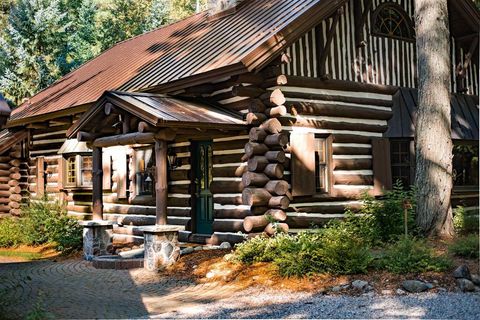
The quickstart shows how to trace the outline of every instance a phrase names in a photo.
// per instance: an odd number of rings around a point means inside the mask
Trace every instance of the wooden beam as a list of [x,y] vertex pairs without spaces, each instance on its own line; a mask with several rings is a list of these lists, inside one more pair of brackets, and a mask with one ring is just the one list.
[[156,183],[155,187],[156,195],[156,225],[167,225],[167,203],[168,193],[167,170],[167,144],[166,140],[159,140],[155,142],[156,175]]
[[94,147],[93,150],[93,188],[92,192],[93,214],[93,220],[103,220],[103,180],[102,157],[102,148],[98,147]]
[[146,133],[139,133],[139,132],[113,136],[99,138],[93,141],[92,147],[107,147],[123,145],[146,144],[155,142],[155,140],[163,140],[170,141],[175,138],[176,134],[173,130],[169,129],[165,129],[155,133],[150,132]]

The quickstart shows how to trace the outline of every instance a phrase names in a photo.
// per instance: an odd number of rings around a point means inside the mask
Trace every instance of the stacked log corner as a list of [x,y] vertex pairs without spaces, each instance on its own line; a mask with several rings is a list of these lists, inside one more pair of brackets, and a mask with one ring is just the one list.
[[19,144],[0,156],[0,217],[15,216],[20,216],[21,210],[21,205],[23,198],[22,193],[26,185],[22,181],[26,180],[26,169],[24,168],[25,164],[21,159],[21,148]]
[[290,195],[288,182],[284,180],[286,158],[284,150],[287,146],[289,139],[288,135],[282,133],[282,126],[278,118],[284,116],[287,111],[284,105],[286,101],[281,90],[276,89],[272,91],[263,91],[249,108],[249,112],[246,117],[247,121],[251,128],[249,134],[249,141],[245,146],[245,154],[244,158],[247,162],[247,170],[242,177],[244,188],[242,195],[243,204],[251,207],[251,215],[244,218],[243,229],[249,233],[257,233],[262,232],[270,236],[279,231],[288,232],[289,228],[285,222],[287,218],[285,211],[290,205]]

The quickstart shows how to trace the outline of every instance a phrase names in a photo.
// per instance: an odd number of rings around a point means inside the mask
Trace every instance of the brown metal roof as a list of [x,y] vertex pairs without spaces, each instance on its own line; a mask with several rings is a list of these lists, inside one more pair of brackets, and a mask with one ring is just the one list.
[[7,151],[8,150],[16,144],[24,139],[26,139],[28,135],[27,131],[20,131],[16,132],[9,129],[5,129],[1,131],[0,132],[0,155]]
[[108,101],[116,107],[125,111],[145,121],[154,126],[161,127],[184,128],[222,128],[234,130],[237,129],[245,129],[246,125],[241,114],[202,103],[185,101],[156,94],[117,92],[109,92],[105,94],[97,105],[84,114],[67,132],[67,137],[74,137],[80,130],[89,132],[96,129],[99,122],[107,126],[109,125],[104,121],[102,121],[104,106]]
[[[479,140],[479,100],[477,96],[464,95],[460,94],[453,94],[451,102],[452,139],[465,140]],[[414,127],[416,116],[416,112],[418,104],[418,92],[416,89],[402,88],[394,95],[393,115],[388,124],[388,129],[384,136],[391,138],[414,138]]]
[[104,92],[109,90],[138,91],[181,80],[202,78],[211,74],[233,75],[253,69],[265,63],[302,33],[333,11],[346,0],[251,0],[242,2],[236,13],[211,21],[207,21],[207,13],[203,12],[173,24],[120,43],[61,79],[33,97],[25,104],[13,111],[10,125],[22,124],[29,118],[73,107],[92,103],[99,99]]

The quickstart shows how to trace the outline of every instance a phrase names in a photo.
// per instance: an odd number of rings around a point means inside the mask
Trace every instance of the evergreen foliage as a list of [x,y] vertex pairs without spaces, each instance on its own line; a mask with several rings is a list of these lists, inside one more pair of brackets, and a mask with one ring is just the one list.
[[[0,7],[0,93],[17,105],[21,104],[22,99],[30,97],[95,56],[119,42],[186,17],[194,13],[197,0],[2,0]],[[203,10],[206,5],[206,0],[199,0]]]

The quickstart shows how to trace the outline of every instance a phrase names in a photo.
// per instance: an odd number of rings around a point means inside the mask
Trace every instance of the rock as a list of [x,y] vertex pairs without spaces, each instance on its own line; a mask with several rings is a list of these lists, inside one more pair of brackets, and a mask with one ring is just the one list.
[[194,252],[195,251],[193,247],[186,247],[188,248],[183,248],[185,249],[181,250],[181,255],[186,255]]
[[219,247],[221,249],[230,249],[232,248],[230,243],[228,242],[222,242]]
[[375,296],[375,293],[373,291],[368,292],[361,295],[367,297],[371,297]]
[[199,251],[203,250],[202,246],[198,246],[194,248],[194,251]]
[[374,287],[370,285],[366,286],[368,287],[365,287],[364,291],[369,292],[370,292],[374,290]]
[[368,286],[368,282],[366,281],[360,280],[356,280],[351,283],[352,287],[358,290],[363,290]]
[[215,277],[215,275],[216,275],[214,271],[210,271],[206,274],[206,278],[208,279],[212,279],[211,278]]
[[433,289],[434,287],[434,285],[430,283],[427,282],[425,283],[428,288],[429,289]]
[[407,292],[401,289],[397,289],[396,292],[397,295],[405,295],[406,293]]
[[[392,293],[392,290],[383,290],[381,291],[382,295],[392,295],[393,291]],[[404,292],[403,290],[399,289],[397,290],[402,290],[400,291]]]
[[470,279],[475,285],[480,286],[480,276],[476,274],[472,274],[471,277],[471,279]]
[[458,279],[460,278],[469,279],[470,281],[471,277],[470,271],[467,265],[460,265],[453,273],[453,276]]
[[427,285],[424,282],[416,280],[405,280],[407,281],[403,281],[402,286],[406,291],[413,293],[417,293],[425,291],[429,289]]
[[448,290],[445,288],[441,287],[437,289],[439,293],[446,293]]
[[342,290],[345,290],[350,288],[350,285],[349,284],[345,284],[340,286]]
[[334,292],[339,292],[343,289],[342,288],[341,286],[335,286],[331,288],[331,291]]
[[473,282],[467,279],[461,278],[459,279],[457,279],[457,284],[459,288],[462,292],[471,292],[475,291],[475,286]]

